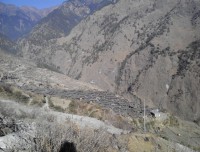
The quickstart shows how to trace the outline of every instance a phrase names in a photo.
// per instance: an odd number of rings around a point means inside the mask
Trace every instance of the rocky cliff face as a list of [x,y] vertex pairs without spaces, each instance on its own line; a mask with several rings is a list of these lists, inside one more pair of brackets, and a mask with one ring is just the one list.
[[17,6],[1,3],[0,4],[0,33],[4,34],[5,35],[9,38],[13,40],[15,40],[27,33],[30,32],[30,31],[36,23],[44,17],[53,10],[56,8],[51,8],[47,9],[39,10],[35,8],[31,7],[15,7]]
[[[44,63],[55,67],[60,71],[74,78],[95,84],[104,89],[110,90],[121,94],[131,100],[139,99],[157,107],[166,109],[186,119],[195,120],[200,116],[200,95],[200,83],[200,64],[199,45],[200,31],[199,27],[200,21],[199,15],[200,7],[200,2],[196,0],[136,0],[132,1],[128,0],[121,0],[114,4],[109,5],[91,15],[86,18],[73,28],[69,35],[49,40],[45,39],[45,43],[33,42],[34,35],[38,35],[34,30],[28,40],[19,41],[19,45],[22,49],[21,55],[26,58],[35,60],[38,63]],[[59,21],[60,25],[63,22]],[[61,35],[54,37],[60,37]]]

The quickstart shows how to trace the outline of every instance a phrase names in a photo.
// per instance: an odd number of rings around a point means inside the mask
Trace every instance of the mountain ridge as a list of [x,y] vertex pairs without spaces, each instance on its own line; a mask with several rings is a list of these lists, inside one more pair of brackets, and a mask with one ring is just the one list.
[[65,1],[60,7],[56,9],[46,17],[41,20],[29,34],[26,38],[27,39],[33,43],[39,43],[36,41],[40,41],[44,46],[46,41],[64,36],[64,35],[68,35],[72,28],[78,24],[84,18],[105,6],[117,2],[116,0],[101,0],[97,1],[91,0],[83,0],[85,1],[79,0],[72,0],[68,1]]
[[9,39],[14,40],[15,40],[21,37],[29,32],[33,27],[36,23],[57,7],[54,7],[40,10],[36,8],[27,6],[18,7],[14,5],[10,4],[8,4],[0,3],[0,33],[1,33],[7,36]]

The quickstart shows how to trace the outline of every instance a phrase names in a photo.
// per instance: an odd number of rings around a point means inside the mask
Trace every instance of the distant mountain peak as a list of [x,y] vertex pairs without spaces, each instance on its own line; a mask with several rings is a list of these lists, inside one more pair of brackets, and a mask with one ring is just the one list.
[[47,40],[51,40],[52,39],[61,37],[69,34],[72,29],[82,20],[96,11],[106,6],[115,2],[116,1],[110,0],[68,0],[70,1],[66,1],[56,9],[50,13],[49,14],[49,15],[41,20],[27,36],[25,39],[27,39],[33,43],[35,44],[39,43],[43,45]]
[[40,10],[36,8],[27,6],[18,7],[14,5],[10,4],[8,4],[0,3],[0,33],[2,33],[8,37],[13,40],[15,40],[24,35],[28,33],[33,27],[39,21],[48,14],[56,8],[56,7],[45,9]]

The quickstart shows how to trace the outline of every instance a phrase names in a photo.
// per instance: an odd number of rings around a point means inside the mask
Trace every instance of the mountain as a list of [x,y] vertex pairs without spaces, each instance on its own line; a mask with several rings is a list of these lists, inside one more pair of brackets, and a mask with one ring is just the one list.
[[9,38],[13,40],[15,40],[24,35],[28,33],[39,20],[40,20],[53,10],[55,9],[55,7],[41,10],[31,7],[24,7],[26,6],[20,7],[16,7],[18,6],[8,4],[0,3],[0,33],[4,34],[5,35]]
[[8,54],[4,54],[0,47],[0,140],[0,151],[29,151],[46,152],[50,151],[55,152],[59,151],[100,152],[123,152],[127,151],[132,152],[151,152],[155,150],[159,152],[168,151],[173,151],[190,152],[199,151],[200,144],[198,138],[190,138],[193,137],[199,137],[200,131],[200,126],[193,122],[184,121],[168,113],[161,112],[161,118],[152,117],[148,108],[146,114],[146,131],[143,130],[143,103],[135,100],[130,102],[120,96],[104,90],[100,89],[94,85],[75,80],[59,73],[37,67],[34,63],[12,56]]
[[0,33],[0,47],[1,51],[3,51],[7,53],[17,54],[16,53],[18,52],[16,43],[12,41],[4,35]]
[[28,15],[31,19],[31,20],[35,21],[39,21],[41,19],[45,17],[55,9],[59,6],[49,7],[51,8],[38,9],[34,7],[27,6],[23,6],[19,8]]
[[[174,151],[189,152],[200,151],[199,137],[200,133],[200,25],[200,0],[125,0],[113,1],[109,4],[100,0],[72,0],[65,3],[42,20],[37,25],[31,33],[16,42],[17,46],[4,35],[0,35],[0,151],[35,151],[40,152],[47,151],[110,152],[131,152]],[[19,48],[18,57],[5,53],[13,46]],[[71,28],[63,28],[62,23]],[[92,12],[87,14],[86,8]],[[64,15],[63,11],[69,12]]]
[[47,45],[45,42],[54,38],[58,38],[69,34],[72,28],[77,25],[80,21],[96,11],[109,4],[114,3],[117,1],[115,0],[70,0],[65,2],[62,5],[56,9],[46,17],[42,19],[25,39],[25,40],[29,41],[33,44],[38,45],[36,44],[40,43],[40,45]]
[[[18,43],[22,50],[20,54],[25,58],[34,60],[35,62],[49,65],[55,67],[61,72],[73,78],[88,82],[95,84],[103,89],[119,93],[131,101],[137,100],[146,101],[147,105],[167,110],[185,119],[196,120],[200,118],[200,71],[200,2],[196,0],[120,0],[115,3],[102,8],[84,19],[76,26],[72,29],[68,35],[63,34],[63,37],[59,38],[62,34],[55,33],[55,38],[49,40],[45,37],[45,43],[40,43],[41,38],[37,39],[38,32],[33,30],[27,39],[23,39]],[[48,25],[40,33],[49,33]],[[57,25],[62,25],[64,20],[58,20]],[[63,15],[59,14],[58,19],[62,19]],[[51,14],[47,17],[54,19]],[[65,4],[60,8],[64,8]],[[65,32],[61,31],[61,33],[69,33]]]

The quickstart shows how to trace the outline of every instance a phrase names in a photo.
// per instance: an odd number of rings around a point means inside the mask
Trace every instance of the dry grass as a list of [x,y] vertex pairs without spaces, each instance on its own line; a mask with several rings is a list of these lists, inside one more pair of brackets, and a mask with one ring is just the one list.
[[102,113],[101,115],[102,107],[94,103],[89,103],[82,101],[76,100],[72,100],[69,105],[68,110],[69,113],[71,113],[75,114],[88,116],[97,118],[101,120],[102,118]]
[[57,152],[59,151],[62,144],[67,141],[67,142],[74,143],[75,146],[78,152],[103,152],[108,150],[106,149],[110,146],[111,142],[112,135],[109,134],[103,130],[95,130],[88,128],[80,128],[75,124],[69,121],[69,120],[66,122],[61,124],[57,122],[53,119],[51,117],[51,121],[44,121],[43,119],[43,122],[37,125],[37,129],[36,127],[37,133],[35,143],[35,151],[42,152],[42,151],[49,152]]
[[105,122],[112,125],[117,128],[128,130],[130,130],[132,129],[132,125],[128,122],[128,119],[123,117],[123,116],[118,115],[111,110],[103,108],[99,105],[95,103],[77,100],[73,100],[63,99],[56,97],[51,97],[49,100],[49,107],[54,110],[57,111],[61,112],[74,114],[82,116],[92,117]]
[[51,97],[50,99],[52,102],[53,106],[55,106],[59,107],[63,109],[63,111],[67,111],[67,107],[68,109],[70,102],[71,104],[71,100],[62,99],[58,97]]
[[170,114],[169,121],[169,125],[174,127],[174,126],[178,127],[179,126],[179,122],[177,118],[175,116],[171,115]]
[[[67,119],[60,121],[59,116],[54,115],[43,111],[35,107],[30,107],[28,108],[24,105],[18,104],[16,103],[10,104],[6,102],[0,102],[0,113],[7,117],[11,117],[16,120],[23,120],[19,122],[30,122],[31,126],[33,125],[34,131],[36,133],[31,133],[31,135],[28,139],[28,145],[31,144],[31,149],[28,149],[28,151],[47,152],[58,152],[60,149],[62,144],[66,142],[74,143],[75,146],[78,152],[107,152],[109,148],[109,150],[115,149],[114,146],[118,144],[116,138],[103,129],[94,129],[87,127],[83,128]],[[25,146],[20,148],[26,148]],[[17,151],[15,148],[14,152]],[[26,127],[25,132],[27,128]]]
[[54,104],[50,98],[49,101],[49,107],[56,111],[62,112],[66,112],[63,107],[55,105]]
[[45,102],[44,96],[40,94],[36,94],[30,93],[29,94],[32,100],[29,102],[29,105],[37,105],[41,107]]
[[13,86],[6,84],[1,84],[0,87],[0,95],[2,98],[9,99],[14,99],[15,101],[20,102],[26,104],[28,103],[29,99],[29,95],[25,93],[21,90]]
[[128,129],[126,130],[132,129],[132,126],[129,122],[128,124],[128,119],[115,113],[110,109],[106,109],[95,103],[89,103],[81,101],[76,100],[78,101],[72,100],[74,101],[71,101],[68,108],[68,112],[74,114],[86,116],[96,118],[103,121],[107,122],[118,128],[123,129]]
[[4,99],[10,100],[14,100],[14,101],[28,105],[36,105],[41,107],[45,102],[44,95],[34,93],[25,91],[18,88],[17,87],[6,84],[0,84],[0,97]]
[[154,146],[151,141],[151,137],[146,134],[147,135],[141,136],[142,135],[138,136],[140,135],[136,136],[136,135],[134,136],[130,136],[128,142],[128,148],[130,152],[144,152],[142,151],[148,152],[152,152],[154,148]]

